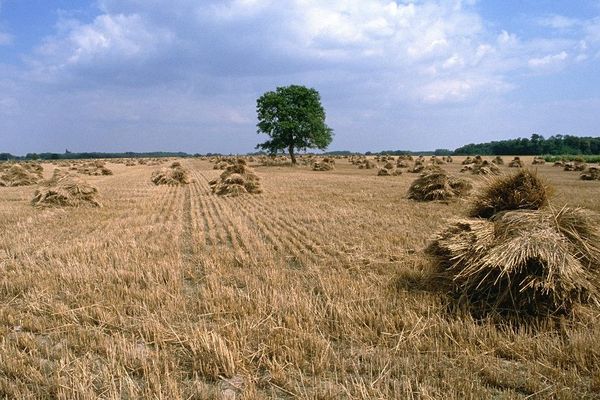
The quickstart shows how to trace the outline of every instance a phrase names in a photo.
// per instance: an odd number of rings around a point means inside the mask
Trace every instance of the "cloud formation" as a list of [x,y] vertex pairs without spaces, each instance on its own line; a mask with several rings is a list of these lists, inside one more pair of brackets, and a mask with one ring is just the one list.
[[[597,57],[600,45],[600,18],[581,20],[548,13],[536,19],[538,26],[560,33],[526,40],[511,32],[493,27],[481,17],[476,2],[455,0],[397,2],[385,0],[292,0],[288,2],[265,0],[194,1],[190,0],[99,0],[99,14],[89,22],[66,18],[58,21],[56,32],[42,41],[26,58],[23,68],[6,68],[11,78],[0,83],[0,115],[11,117],[0,123],[0,129],[11,133],[14,151],[31,150],[18,139],[23,135],[44,135],[43,145],[61,149],[71,140],[85,149],[159,149],[198,151],[249,151],[259,139],[255,133],[255,99],[263,92],[279,85],[298,83],[316,87],[321,93],[332,126],[338,133],[333,146],[358,150],[378,146],[384,148],[429,148],[461,145],[463,140],[476,141],[478,133],[493,134],[484,117],[465,116],[477,105],[483,113],[508,105],[507,96],[525,87],[530,73],[551,74]],[[438,125],[422,120],[424,109],[438,120]],[[522,120],[509,134],[526,134]],[[468,120],[451,130],[445,125]]]

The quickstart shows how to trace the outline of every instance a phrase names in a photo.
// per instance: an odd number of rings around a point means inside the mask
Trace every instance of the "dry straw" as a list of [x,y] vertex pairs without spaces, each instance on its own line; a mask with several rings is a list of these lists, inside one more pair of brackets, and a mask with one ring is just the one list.
[[175,162],[168,168],[162,168],[153,172],[151,177],[151,181],[156,185],[168,185],[172,186],[177,185],[189,184],[191,181],[188,170],[182,167],[179,162]]
[[315,171],[326,171],[333,170],[335,167],[335,160],[327,157],[321,160],[317,161],[315,161],[312,165],[312,170]]
[[89,206],[98,207],[102,205],[96,199],[98,193],[97,189],[79,178],[64,171],[56,169],[51,179],[43,183],[41,187],[36,191],[32,200],[32,205],[38,207],[50,207],[54,206],[73,207]]
[[524,166],[522,160],[521,161],[520,157],[514,157],[512,161],[508,164],[508,167],[515,168],[521,168]]
[[600,304],[600,216],[587,210],[565,207],[557,211],[548,206],[548,187],[535,174],[524,169],[514,174],[491,179],[486,188],[475,198],[470,216],[483,218],[454,220],[434,241],[428,248],[429,253],[435,256],[439,264],[439,274],[451,284],[451,290],[459,299],[467,302],[476,314],[489,312],[516,315],[547,315],[570,312],[575,304],[582,303]]
[[504,165],[504,161],[502,157],[500,156],[496,156],[492,162],[493,163],[497,165]]
[[583,173],[580,175],[580,179],[585,180],[600,180],[600,167],[589,167],[587,171],[588,172]]
[[476,313],[519,313],[523,315],[546,315],[570,312],[576,303],[600,304],[600,220],[598,215],[582,209],[565,207],[557,211],[553,209],[508,211],[497,214],[490,220],[478,219],[455,221],[435,239],[429,250],[440,262],[442,276],[452,283],[454,293],[462,300],[466,300]]
[[402,174],[402,172],[400,169],[394,168],[380,168],[379,170],[378,168],[377,176],[398,176]]
[[466,195],[472,189],[472,184],[467,180],[450,176],[446,174],[443,170],[439,170],[421,174],[411,185],[408,192],[408,198],[420,201],[448,200]]
[[24,163],[20,164],[0,164],[0,186],[14,187],[17,186],[25,186],[37,184],[42,178],[42,173],[43,169],[40,164],[28,163]]
[[538,177],[536,173],[528,170],[520,170],[513,174],[509,175],[494,177],[489,180],[487,186],[476,196],[470,211],[470,216],[489,218],[498,212],[507,210],[530,209],[538,209],[548,204],[548,196],[549,188],[542,179]]
[[97,160],[92,162],[85,163],[78,167],[77,168],[77,172],[83,174],[93,176],[111,175],[114,173],[110,169],[106,168],[104,161]]
[[498,166],[496,164],[488,162],[487,160],[477,164],[473,164],[473,167],[471,171],[473,175],[498,175],[500,174],[500,170]]
[[221,174],[220,177],[209,182],[212,192],[218,195],[228,197],[232,197],[250,193],[251,194],[258,194],[262,192],[260,185],[259,178],[250,167],[242,163],[237,163],[228,166]]

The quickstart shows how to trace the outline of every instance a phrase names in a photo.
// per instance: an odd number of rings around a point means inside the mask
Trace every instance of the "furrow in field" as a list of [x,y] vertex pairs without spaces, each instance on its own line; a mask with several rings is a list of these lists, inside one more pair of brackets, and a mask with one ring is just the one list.
[[[221,198],[211,195],[212,204],[220,215],[229,214],[229,223],[225,226],[228,232],[229,238],[232,239],[232,245],[239,254],[252,255],[265,250],[260,245],[265,239],[276,248],[284,248],[295,254],[303,253],[303,249],[293,245],[293,243],[283,243],[287,240],[276,240],[279,236],[275,231],[271,231],[267,234],[264,233],[269,230],[268,226],[251,217],[256,214],[253,210],[248,208],[246,203],[248,196],[241,198]],[[203,174],[200,174],[208,186],[209,179]],[[237,223],[232,222],[237,219]]]
[[206,226],[205,221],[201,207],[200,200],[201,195],[200,192],[201,188],[196,180],[189,185],[190,191],[190,206],[192,235],[196,246],[204,247],[206,245],[205,234]]
[[[251,196],[245,196],[238,198],[219,198],[214,202],[219,214],[236,215],[241,223],[227,225],[229,237],[239,240],[239,252],[256,252],[257,243],[266,242],[285,253],[297,258],[308,258],[314,262],[322,260],[325,254],[309,237],[305,237],[305,232],[289,225],[287,220],[273,212],[275,208],[269,210],[261,203],[265,198],[255,198]],[[247,237],[249,244],[244,244],[244,239],[246,235],[242,234],[239,226],[249,226],[248,231],[253,232],[256,239],[251,246],[252,241]],[[207,185],[209,178],[201,174]],[[232,205],[226,208],[223,205],[228,203]]]
[[259,233],[262,238],[273,246],[277,250],[283,253],[288,253],[296,258],[307,257],[313,261],[317,261],[318,257],[285,232],[281,230],[279,225],[275,222],[272,215],[258,212],[257,203],[250,200],[250,196],[245,196],[241,198],[233,199],[237,204],[239,209],[246,217],[249,223]]
[[278,212],[278,208],[276,204],[265,204],[262,199],[257,199],[253,198],[248,201],[253,205],[256,214],[261,218],[269,221],[280,235],[287,237],[290,241],[294,242],[296,246],[304,252],[309,252],[314,255],[315,259],[323,259],[323,257],[332,256],[337,257],[339,254],[332,254],[324,250],[322,245],[310,238],[318,236],[315,232],[310,231],[304,227],[301,222],[293,218],[287,213],[284,217]]
[[[224,206],[223,199],[211,194],[206,195],[207,205],[209,206],[212,213],[215,218],[215,222],[221,229],[222,236],[223,240],[222,243],[232,248],[236,253],[242,251],[240,244],[237,238],[238,236],[235,230],[234,225],[232,222],[232,218],[233,210]],[[208,184],[207,178],[202,174],[203,181],[204,181]]]
[[[192,170],[191,174],[194,181],[191,183],[192,191],[191,195],[193,203],[192,206],[192,211],[195,223],[195,231],[201,233],[198,233],[198,242],[203,244],[206,248],[212,246],[216,243],[213,233],[214,233],[210,228],[211,224],[211,220],[206,209],[205,198],[209,193],[205,188],[202,181],[198,176],[196,171]],[[203,236],[202,240],[199,236]]]
[[[228,243],[227,234],[223,226],[222,216],[220,216],[214,204],[214,196],[208,194],[200,195],[202,209],[208,221],[208,232],[210,236],[210,241],[212,246],[221,245],[225,245]],[[199,182],[199,185],[202,180],[199,180],[199,174],[195,173],[194,175]]]
[[194,194],[196,189],[192,184],[185,188],[183,204],[181,211],[181,240],[180,238],[181,252],[182,269],[184,280],[184,287],[193,292],[196,288],[195,280],[191,277],[204,277],[204,267],[198,260],[197,256],[200,250],[196,236],[197,230],[195,229],[194,208]]
[[263,235],[254,228],[254,224],[249,224],[247,215],[253,211],[244,211],[237,200],[230,198],[221,198],[212,194],[208,188],[209,177],[199,172],[198,180],[202,180],[209,193],[207,203],[216,208],[219,214],[229,214],[228,223],[224,226],[228,232],[228,237],[232,239],[232,246],[235,248],[236,254],[247,256],[256,257],[258,252],[260,257],[267,250],[260,244],[264,242]]
[[325,227],[322,224],[308,223],[295,213],[287,211],[277,213],[278,206],[273,199],[267,199],[265,202],[258,205],[262,213],[276,214],[283,214],[284,216],[277,219],[284,222],[284,228],[306,245],[313,252],[338,259],[346,256],[346,254],[327,245],[323,241],[330,237],[331,233],[326,231]]
[[[239,206],[237,208],[244,213],[250,222],[259,229],[262,234],[261,236],[276,247],[284,248],[296,256],[303,256],[308,257],[315,261],[323,257],[318,247],[311,245],[309,238],[298,239],[296,234],[290,231],[290,227],[285,219],[274,214],[273,211],[277,208],[268,209],[262,205],[263,197],[259,198],[255,198],[251,196],[242,196],[244,197],[232,200]],[[208,182],[209,179],[203,175],[204,179]]]

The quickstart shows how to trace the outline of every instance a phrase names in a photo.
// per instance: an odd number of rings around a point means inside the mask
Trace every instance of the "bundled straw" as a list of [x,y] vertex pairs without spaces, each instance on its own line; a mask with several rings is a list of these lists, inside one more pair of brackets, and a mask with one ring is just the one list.
[[331,170],[335,168],[335,160],[328,158],[323,158],[322,160],[316,161],[312,164],[312,170],[315,171],[327,171]]
[[104,162],[98,160],[91,162],[85,163],[76,169],[78,173],[94,176],[107,175],[111,175],[114,173],[110,169],[106,168]]
[[520,170],[513,174],[491,178],[483,191],[476,196],[470,214],[471,216],[489,218],[498,212],[507,210],[530,209],[538,209],[548,204],[548,187],[535,173],[528,170]]
[[60,170],[56,169],[51,179],[43,183],[41,188],[36,191],[32,200],[32,205],[38,207],[48,207],[57,206],[76,207],[87,206],[98,207],[102,205],[96,199],[97,193],[97,189],[79,178]]
[[585,180],[600,180],[600,167],[589,167],[586,173],[582,173],[580,176],[580,179]]
[[497,165],[504,165],[504,161],[501,156],[496,156],[492,162],[493,163]]
[[468,180],[448,176],[443,170],[424,173],[411,184],[408,193],[408,198],[420,201],[449,200],[456,197],[460,197],[466,195],[471,190],[472,186]]
[[177,162],[172,164],[169,168],[162,168],[153,172],[151,177],[151,181],[156,185],[176,185],[189,184],[191,181],[188,170],[182,167],[180,163]]
[[402,172],[400,169],[394,168],[389,168],[391,169],[385,168],[379,168],[378,171],[377,176],[398,176],[402,174]]
[[516,313],[534,315],[546,315],[571,311],[574,304],[581,303],[600,304],[600,219],[598,215],[582,209],[566,207],[558,211],[551,209],[510,211],[497,214],[490,221],[482,219],[456,220],[438,236],[428,250],[438,259],[441,274],[452,286],[452,292],[462,300],[466,300],[475,312]]
[[488,162],[487,160],[486,160],[481,163],[477,164],[474,164],[472,170],[471,169],[472,174],[477,175],[496,175],[500,174],[500,170],[498,166],[496,164]]
[[225,171],[221,173],[220,177],[209,182],[212,192],[218,195],[229,197],[238,196],[244,194],[258,194],[262,192],[260,185],[259,178],[250,167],[244,164],[237,163],[227,167]]
[[37,184],[42,178],[42,167],[38,164],[30,164],[25,163],[21,164],[0,164],[0,187],[3,186],[13,187],[18,186],[25,186]]
[[514,158],[508,165],[509,167],[516,168],[521,168],[523,167],[523,163],[520,157],[514,157]]

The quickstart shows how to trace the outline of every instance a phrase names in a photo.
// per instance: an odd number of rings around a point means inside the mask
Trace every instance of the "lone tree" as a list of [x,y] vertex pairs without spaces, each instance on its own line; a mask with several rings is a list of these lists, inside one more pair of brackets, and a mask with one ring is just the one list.
[[325,112],[320,101],[320,96],[317,90],[297,85],[291,85],[284,87],[279,87],[274,91],[267,92],[257,99],[258,128],[257,133],[267,134],[271,139],[256,146],[273,154],[287,149],[293,164],[296,164],[294,150],[305,150],[309,148],[315,148],[323,150],[331,143],[333,130],[325,124]]

